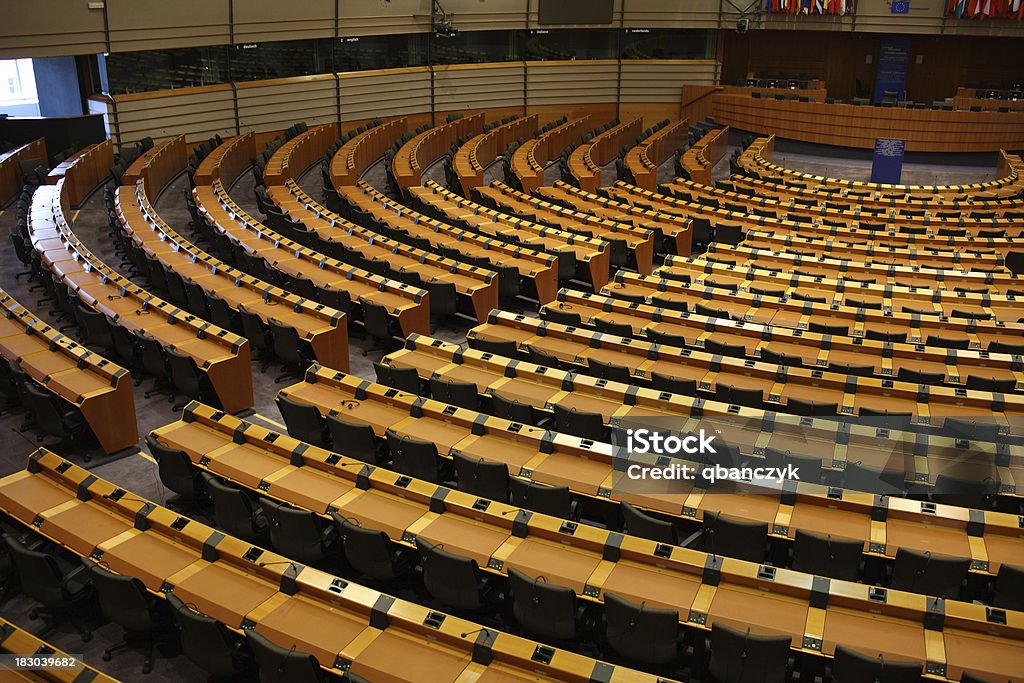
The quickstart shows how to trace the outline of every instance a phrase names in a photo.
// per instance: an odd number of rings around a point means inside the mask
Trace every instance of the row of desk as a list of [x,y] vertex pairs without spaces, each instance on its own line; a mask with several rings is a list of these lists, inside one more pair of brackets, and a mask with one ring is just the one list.
[[[895,450],[891,443],[902,442],[912,451],[918,437],[911,432],[889,431],[889,445],[873,442],[870,425],[855,425],[849,443],[841,444],[841,431],[834,422],[810,420],[808,424],[779,415],[771,430],[761,432],[765,414],[745,407],[733,414],[727,404],[597,378],[514,359],[417,335],[408,339],[405,348],[382,359],[385,366],[415,369],[422,379],[474,383],[482,400],[494,396],[514,399],[547,414],[555,405],[600,414],[608,426],[655,424],[665,430],[671,422],[682,431],[720,430],[750,463],[763,463],[767,449],[795,453],[821,462],[830,485],[808,479],[790,482],[784,492],[765,486],[639,485],[614,475],[609,500],[626,501],[689,523],[720,512],[754,522],[766,523],[773,539],[793,540],[797,529],[861,541],[866,556],[893,559],[900,548],[970,557],[976,574],[995,574],[1003,562],[1018,566],[1024,559],[1024,534],[1015,515],[937,505],[907,498],[884,497],[885,515],[875,507],[880,499],[870,493],[842,487],[842,465],[853,455],[882,466]],[[956,455],[956,446],[947,438],[930,436],[926,438],[936,460]],[[966,521],[986,514],[987,525],[972,528]],[[972,540],[970,530],[984,530],[984,541]],[[751,432],[734,440],[729,437],[737,427]],[[645,460],[634,453],[630,462]],[[513,466],[510,475],[520,474]]]
[[361,212],[366,214],[364,221],[372,220],[412,236],[428,240],[434,248],[445,248],[459,253],[462,257],[479,260],[484,267],[516,268],[521,291],[543,303],[552,300],[558,287],[558,264],[555,256],[512,244],[505,240],[492,238],[453,226],[421,214],[395,202],[361,179],[355,187],[338,187],[342,199],[349,204],[354,214]]
[[[645,201],[642,206],[635,206],[637,198],[621,187],[608,189],[607,193],[616,199],[601,197],[559,181],[554,186],[539,189],[540,196],[572,207],[578,210],[600,212],[604,215],[615,215],[639,209],[653,211],[683,221],[693,218],[705,218],[717,231],[728,225],[741,235],[746,245],[768,247],[775,244],[795,252],[802,250],[808,253],[848,255],[855,260],[887,260],[894,263],[915,264],[931,267],[949,267],[959,264],[966,258],[974,268],[984,268],[993,272],[1006,272],[1004,265],[1005,255],[1013,250],[1012,244],[1004,239],[972,240],[966,237],[948,237],[943,240],[955,246],[948,246],[925,236],[912,235],[888,230],[883,224],[880,230],[866,230],[863,222],[858,229],[824,226],[765,216],[752,216],[744,212],[709,207],[698,204],[681,208],[668,206],[653,194],[642,191]],[[617,200],[622,193],[629,195],[624,201]]]
[[538,187],[544,184],[545,170],[550,160],[557,158],[570,144],[579,140],[589,127],[591,116],[587,115],[568,121],[542,134],[527,141],[515,150],[509,165],[525,191],[530,194]]
[[407,130],[407,121],[404,116],[371,128],[360,134],[353,137],[342,145],[332,159],[330,165],[330,175],[336,188],[355,184],[370,165],[383,156],[386,149]]
[[[648,541],[523,510],[403,476],[319,449],[194,403],[187,408],[182,421],[157,430],[152,435],[166,446],[184,450],[197,466],[248,489],[326,516],[336,512],[386,534],[397,544],[411,546],[418,537],[444,546],[447,551],[475,559],[483,571],[501,576],[513,568],[574,590],[584,601],[601,603],[607,592],[644,604],[676,610],[683,625],[702,632],[717,622],[762,634],[792,635],[795,651],[814,657],[831,655],[837,643],[898,659],[928,661],[930,673],[937,679],[957,680],[961,671],[1018,675],[1013,669],[1021,619],[1017,612],[1002,611],[1003,625],[991,622],[983,606],[941,600],[942,619],[926,616],[935,611],[931,600],[923,596],[819,578]],[[984,647],[983,657],[973,648]]]
[[658,168],[686,143],[688,136],[688,121],[684,119],[674,123],[670,123],[654,133],[639,144],[631,147],[624,158],[624,164],[631,174],[636,185],[652,191],[658,187]]
[[794,399],[832,410],[828,415],[867,415],[886,411],[890,414],[910,414],[913,423],[937,426],[946,419],[991,419],[1005,433],[1015,437],[1024,436],[1024,396],[953,388],[823,371],[815,368],[792,367],[680,348],[588,330],[498,310],[490,316],[488,323],[470,331],[468,337],[492,341],[512,341],[520,348],[531,347],[556,357],[565,364],[586,366],[591,359],[628,368],[633,383],[647,383],[653,373],[695,384],[696,390],[729,402],[734,391],[749,390],[760,394],[759,407],[787,412],[786,400]]
[[953,185],[898,185],[841,179],[800,172],[772,163],[776,132],[765,138],[758,140],[746,150],[749,154],[740,158],[740,163],[747,171],[762,175],[779,183],[799,188],[830,191],[845,190],[857,192],[886,194],[897,200],[931,196],[931,200],[956,198],[976,200],[990,200],[1002,197],[1013,198],[1024,188],[1024,179],[1020,157],[1006,153],[1005,149],[1014,145],[1000,145],[998,149],[996,179],[980,183]]
[[0,352],[5,362],[16,365],[43,388],[59,397],[79,410],[104,451],[112,453],[134,446],[139,438],[132,392],[132,379],[128,371],[64,335],[22,306],[8,294],[0,290],[0,304],[4,308],[0,320]]
[[601,167],[611,162],[616,156],[621,147],[631,142],[643,130],[643,119],[639,117],[620,123],[598,134],[588,141],[582,143],[571,152],[567,160],[567,167],[569,172],[580,186],[593,191],[601,184],[602,178]]
[[64,192],[71,208],[79,208],[96,188],[108,180],[114,161],[113,143],[109,138],[102,142],[87,147],[49,171],[47,178],[47,184],[53,185],[64,179]]
[[552,648],[547,663],[534,659],[537,643],[391,597],[254,546],[133,495],[41,448],[32,455],[27,469],[0,480],[0,507],[14,520],[78,556],[100,562],[110,571],[138,578],[157,598],[173,594],[192,608],[219,621],[238,633],[252,630],[285,649],[313,654],[327,673],[340,674],[347,671],[377,683],[419,682],[427,669],[434,681],[452,683],[469,679],[491,683],[534,680],[533,670],[552,680],[581,683],[597,676],[612,683],[653,683],[656,677],[604,664],[568,651]]
[[[640,337],[651,333],[675,335],[685,340],[684,347],[720,351],[724,347],[730,352],[746,358],[777,361],[841,373],[874,376],[887,379],[918,373],[941,384],[962,387],[974,386],[971,377],[998,382],[1003,392],[1014,393],[1024,389],[1024,369],[1018,352],[1024,349],[1024,344],[1010,352],[993,352],[976,350],[938,349],[919,345],[846,336],[838,328],[832,333],[792,329],[766,324],[715,317],[622,300],[602,295],[562,289],[556,302],[545,307],[556,314],[564,316],[579,315],[583,325],[592,327],[601,323],[612,323],[632,329],[630,336]],[[706,284],[697,274],[693,282],[698,287]]]
[[176,176],[185,171],[189,149],[183,134],[152,147],[135,159],[122,176],[121,185],[133,187],[142,180],[145,194],[150,197],[158,198],[162,191]]
[[[668,223],[655,222],[656,217],[639,212],[635,215],[598,215],[575,211],[552,202],[546,202],[496,181],[488,187],[479,188],[480,197],[511,213],[536,216],[540,220],[575,234],[589,234],[600,239],[613,239],[618,242],[619,256],[612,259],[612,264],[620,266],[627,260],[627,254],[621,253],[625,237],[632,234],[632,245],[628,252],[628,263],[640,273],[648,273],[652,271],[655,251],[690,254],[690,231],[685,221],[675,220]],[[547,188],[541,187],[537,192],[542,192]]]
[[300,340],[308,343],[318,363],[347,371],[349,363],[347,321],[344,313],[286,291],[238,270],[199,249],[172,230],[156,213],[147,196],[142,180],[135,187],[123,186],[118,189],[115,201],[118,218],[125,233],[152,259],[165,269],[175,272],[187,283],[198,285],[207,297],[222,299],[232,311],[241,307],[259,317],[268,326],[272,322],[294,329]]
[[469,196],[471,189],[484,184],[484,170],[514,141],[531,135],[538,128],[538,114],[516,118],[512,121],[495,127],[479,135],[473,137],[457,150],[452,161],[453,168],[460,181],[463,195]]
[[52,659],[61,663],[61,667],[51,666],[46,667],[32,666],[14,668],[15,661],[0,665],[0,669],[6,681],[23,681],[28,682],[51,681],[57,683],[118,683],[117,680],[87,665],[76,656],[64,652],[4,618],[0,618],[0,653],[17,657]]
[[46,167],[48,160],[45,138],[39,138],[31,142],[17,147],[0,155],[0,206],[4,206],[15,197],[24,183],[24,178],[21,166],[22,162],[36,161],[40,166]]
[[711,130],[685,152],[680,159],[681,166],[689,175],[691,180],[706,185],[711,184],[711,177],[712,171],[729,149],[729,126]]
[[586,237],[561,228],[548,226],[522,217],[510,215],[479,205],[444,188],[433,181],[428,181],[427,185],[408,189],[411,201],[419,204],[422,210],[458,225],[464,225],[475,232],[531,248],[537,251],[555,255],[558,259],[559,280],[578,278],[589,282],[595,291],[605,284],[609,278],[611,249],[606,241],[597,237]]
[[[267,169],[278,169],[272,177],[264,173],[268,196],[286,215],[299,222],[315,235],[321,249],[344,248],[355,250],[363,259],[385,261],[388,270],[415,273],[422,279],[427,287],[435,283],[449,283],[454,284],[461,311],[481,321],[498,302],[498,274],[492,271],[461,263],[403,243],[351,222],[331,211],[314,199],[299,186],[297,177],[325,154],[334,139],[331,128],[315,127],[297,136],[278,149],[268,162]],[[444,303],[433,297],[433,304]]]
[[171,349],[191,357],[200,372],[208,377],[224,410],[235,412],[251,407],[253,402],[250,350],[247,340],[198,318],[162,300],[134,284],[98,259],[76,238],[67,220],[67,204],[62,181],[55,186],[41,186],[34,195],[29,220],[29,230],[33,244],[44,266],[50,270],[59,286],[66,286],[85,305],[133,333],[145,334],[157,340],[166,351]]
[[482,132],[484,117],[482,113],[461,117],[455,120],[429,129],[413,137],[398,150],[393,160],[393,171],[399,186],[404,189],[413,186],[421,185],[422,171],[446,154],[455,141],[476,135]]

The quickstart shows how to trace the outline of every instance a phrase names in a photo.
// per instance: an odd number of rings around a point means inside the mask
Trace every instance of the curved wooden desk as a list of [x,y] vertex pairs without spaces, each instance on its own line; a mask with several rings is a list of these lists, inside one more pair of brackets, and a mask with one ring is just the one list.
[[715,115],[718,122],[746,131],[770,131],[780,137],[812,143],[872,149],[876,138],[900,138],[906,140],[906,150],[910,152],[964,152],[997,151],[1004,148],[1014,149],[1024,147],[1024,112],[976,112],[911,109],[754,98],[750,96],[717,93],[712,96]]
[[656,189],[658,184],[657,179],[659,166],[667,160],[686,142],[688,134],[688,121],[684,119],[664,127],[645,139],[641,143],[630,148],[623,161],[632,175],[636,185],[652,191]]
[[40,166],[46,167],[48,163],[48,157],[44,138],[39,138],[31,142],[20,146],[0,155],[0,207],[4,206],[16,196],[23,183],[23,175],[20,165],[22,161],[37,160]]
[[580,139],[590,124],[591,115],[588,115],[568,121],[535,138],[528,140],[513,153],[511,168],[525,191],[529,194],[544,183],[544,170],[551,159],[556,158],[569,144]]
[[401,188],[422,185],[421,177],[423,170],[443,156],[457,139],[478,135],[482,130],[484,114],[478,113],[430,129],[414,137],[402,146],[395,155],[393,162],[393,169],[396,180]]
[[343,144],[331,160],[330,173],[335,188],[354,185],[372,163],[383,156],[385,150],[407,130],[407,122],[405,117],[400,117],[369,129],[353,137]]
[[452,161],[453,168],[460,180],[463,195],[468,197],[472,188],[483,185],[485,168],[495,161],[508,145],[519,138],[531,135],[538,127],[538,115],[534,114],[526,117],[522,117],[496,127],[472,138],[457,150]]

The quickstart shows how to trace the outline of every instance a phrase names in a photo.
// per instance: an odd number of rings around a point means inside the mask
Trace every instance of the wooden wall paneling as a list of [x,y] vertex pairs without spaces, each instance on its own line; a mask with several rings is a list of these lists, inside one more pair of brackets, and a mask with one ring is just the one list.
[[230,43],[229,7],[227,1],[193,0],[106,0],[109,19],[111,51],[130,51],[216,45]]
[[[443,8],[452,15],[455,27],[462,31],[497,30],[510,30],[521,29],[525,27],[526,0],[442,0]],[[537,0],[531,0],[535,6]]]
[[614,60],[576,60],[574,61],[551,61],[527,62],[528,106],[553,104],[572,105],[578,103],[616,102],[616,89],[617,67]]
[[654,28],[717,29],[719,25],[719,16],[720,0],[626,0],[624,15],[624,27],[629,28]]
[[521,62],[486,65],[482,64],[439,66],[434,68],[435,108],[438,112],[467,112],[471,110],[500,108],[521,110],[523,103],[523,70]]
[[302,0],[299,12],[296,5],[278,0],[235,0],[233,14],[235,43],[295,40],[333,37],[335,33],[336,3],[340,0]]
[[235,134],[233,99],[230,85],[220,85],[141,94],[116,96],[118,130],[122,144],[128,144],[150,135],[157,142],[183,134],[188,142],[199,142],[215,134],[230,136]]
[[391,0],[387,2],[380,0],[372,2],[346,2],[339,0],[339,33],[344,36],[397,34],[430,32],[432,25],[432,0]]
[[251,82],[237,84],[239,122],[241,129],[262,132],[286,129],[295,122],[304,121],[310,125],[335,122],[337,117],[335,77],[331,74],[325,75]]
[[[391,116],[426,114],[429,121],[430,107],[430,72],[425,66],[411,68],[344,73],[339,74],[341,81],[341,106],[343,122],[359,120],[369,120]],[[415,128],[421,121],[410,117],[410,128]]]
[[99,53],[105,50],[103,9],[90,9],[84,0],[48,0],[44,3],[8,3],[0,30],[0,58],[40,57]]

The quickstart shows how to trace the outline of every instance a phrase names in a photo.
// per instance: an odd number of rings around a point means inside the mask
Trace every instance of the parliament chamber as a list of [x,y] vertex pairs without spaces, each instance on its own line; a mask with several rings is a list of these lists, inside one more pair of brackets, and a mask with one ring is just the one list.
[[1024,683],[1024,78],[1020,3],[754,2],[631,0],[350,0],[142,3],[58,0],[17,10],[0,33],[0,279],[0,681],[115,681],[717,683]]

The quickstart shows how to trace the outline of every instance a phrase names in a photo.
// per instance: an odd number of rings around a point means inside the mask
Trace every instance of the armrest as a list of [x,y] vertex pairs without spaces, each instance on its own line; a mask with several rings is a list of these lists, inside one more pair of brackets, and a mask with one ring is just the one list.
[[679,547],[691,547],[691,544],[704,535],[706,530],[704,529],[700,529],[690,535],[679,543]]

